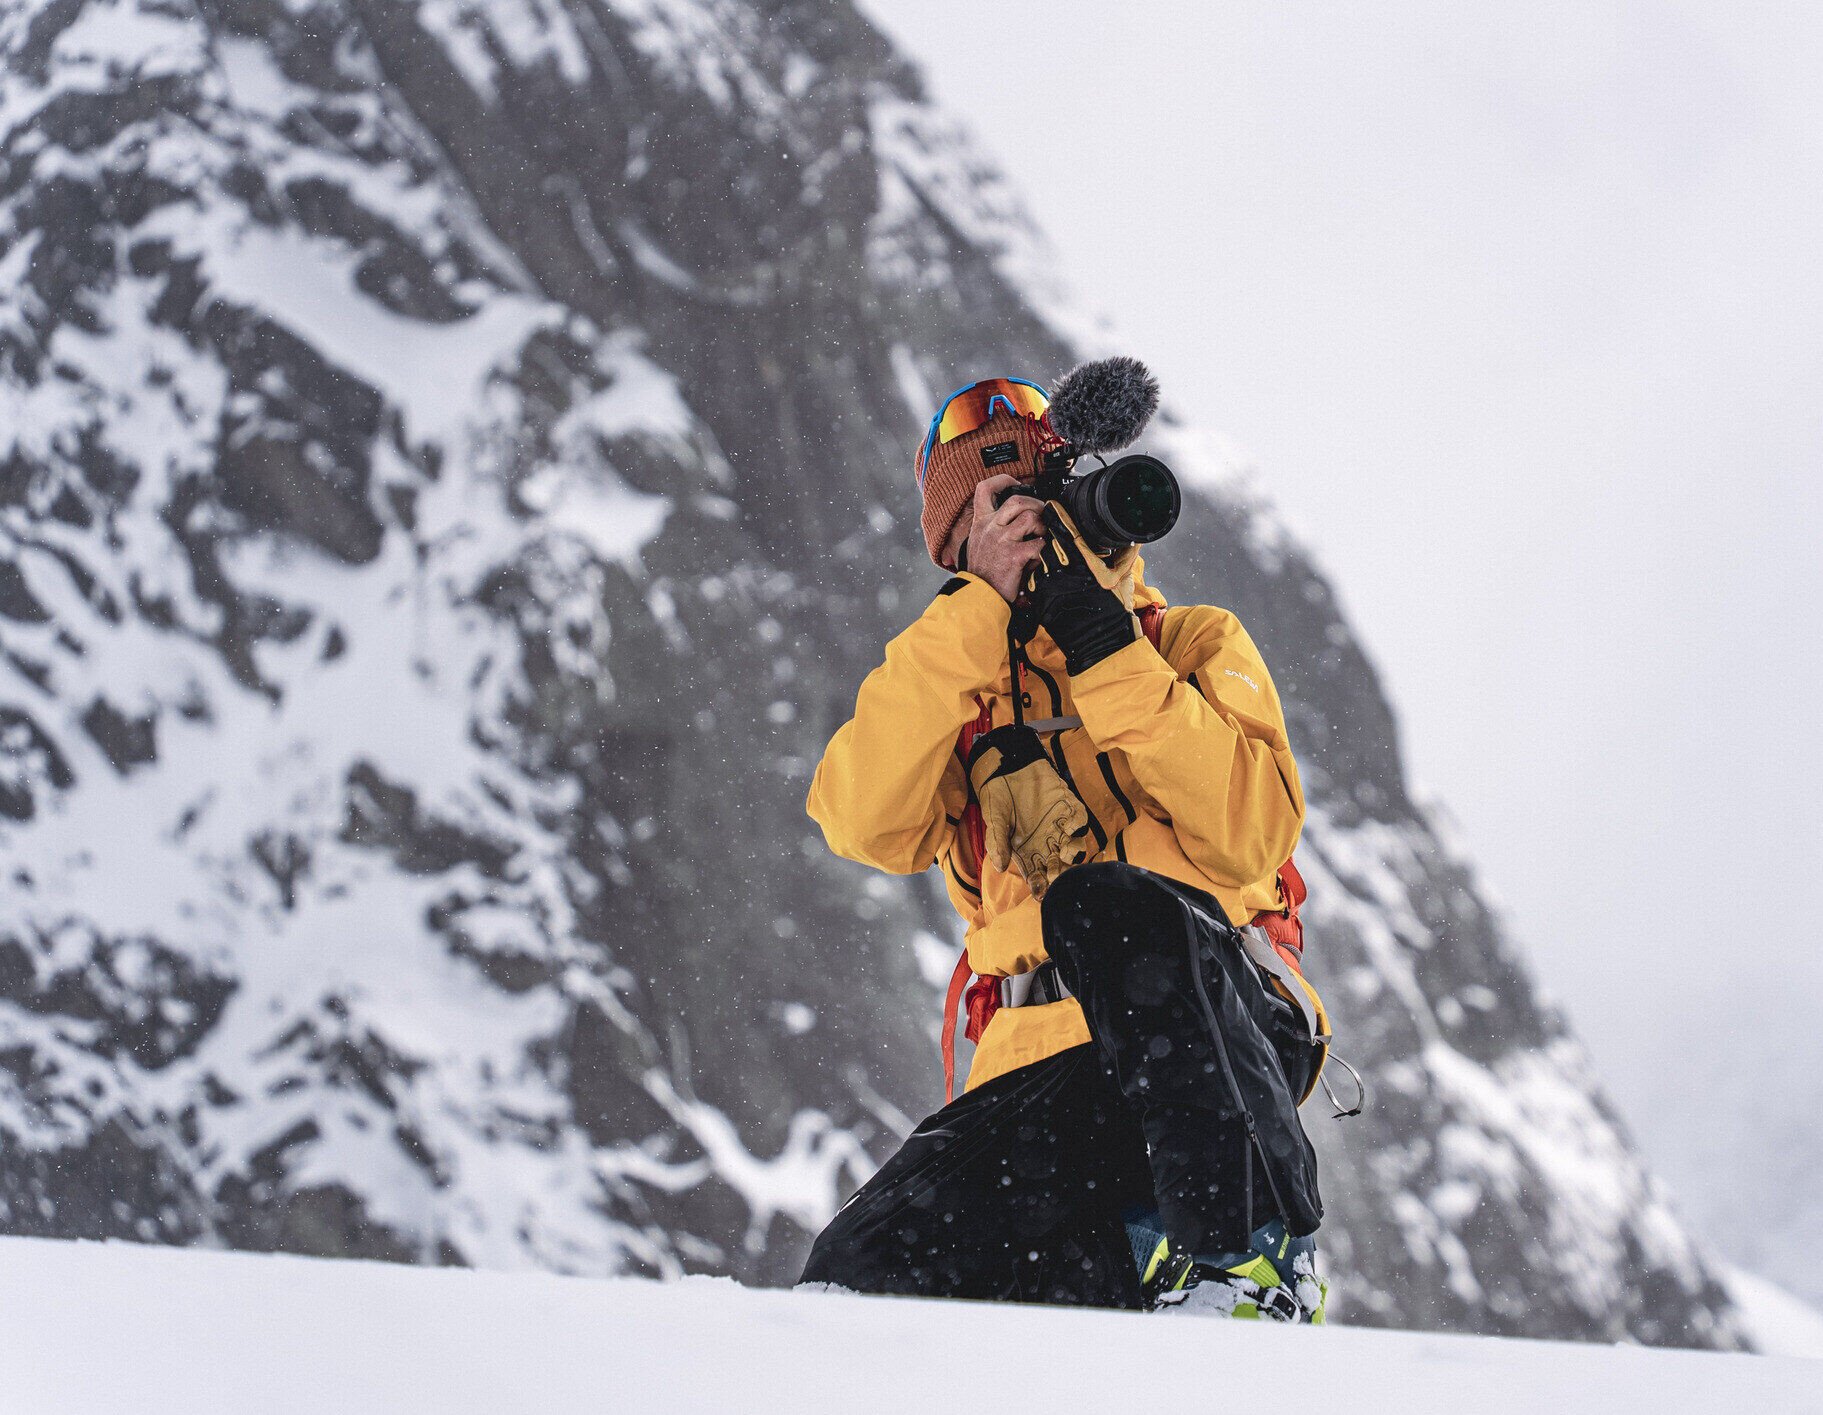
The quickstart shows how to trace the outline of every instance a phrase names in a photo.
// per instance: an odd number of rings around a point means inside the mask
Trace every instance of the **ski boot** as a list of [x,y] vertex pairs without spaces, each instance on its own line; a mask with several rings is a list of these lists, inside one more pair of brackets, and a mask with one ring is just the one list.
[[1292,1238],[1277,1219],[1254,1231],[1248,1251],[1204,1262],[1173,1246],[1162,1233],[1141,1263],[1142,1295],[1148,1310],[1168,1310],[1255,1320],[1263,1319],[1298,1324],[1324,1324],[1328,1287],[1318,1275],[1315,1267],[1316,1245],[1311,1238]]

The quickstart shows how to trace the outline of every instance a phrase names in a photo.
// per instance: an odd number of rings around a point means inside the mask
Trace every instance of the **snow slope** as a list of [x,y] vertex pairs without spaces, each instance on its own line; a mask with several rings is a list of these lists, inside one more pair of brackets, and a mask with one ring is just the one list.
[[1823,1363],[1808,1360],[1348,1329],[1284,1329],[1189,1318],[761,1291],[706,1277],[673,1283],[419,1269],[373,1263],[0,1238],[0,1390],[5,1409],[22,1415],[127,1410],[143,1415],[218,1412],[475,1412],[603,1410],[924,1411],[955,1401],[1002,1410],[1206,1409],[1245,1366],[1264,1362],[1278,1391],[1294,1369],[1299,1407],[1364,1415],[1458,1411],[1470,1400],[1478,1415],[1534,1415],[1538,1410],[1814,1412],[1823,1408]]

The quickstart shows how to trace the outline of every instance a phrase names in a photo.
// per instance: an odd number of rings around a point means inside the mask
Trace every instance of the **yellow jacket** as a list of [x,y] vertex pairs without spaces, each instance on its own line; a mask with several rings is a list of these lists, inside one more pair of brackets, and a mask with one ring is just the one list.
[[[1079,716],[1081,725],[1042,736],[1092,817],[1090,859],[1120,859],[1215,895],[1236,927],[1247,925],[1257,913],[1282,909],[1276,871],[1290,856],[1301,832],[1305,804],[1278,697],[1258,650],[1235,616],[1219,607],[1195,606],[1167,610],[1156,650],[1144,636],[1072,679],[1054,642],[1041,630],[1027,646],[1026,721]],[[1007,643],[1008,605],[986,581],[966,573],[951,581],[916,621],[887,646],[885,661],[863,681],[853,716],[833,737],[815,773],[806,806],[835,853],[890,873],[911,875],[941,861],[950,899],[965,921],[969,965],[978,974],[1011,977],[1045,962],[1039,908],[1018,872],[977,860],[961,824],[969,793],[957,736],[985,707],[995,728],[1013,721]],[[967,1083],[971,1087],[1090,1039],[1081,1006],[1067,998],[1056,1003],[998,1009],[978,1042]],[[1165,604],[1134,565],[1134,608]]]

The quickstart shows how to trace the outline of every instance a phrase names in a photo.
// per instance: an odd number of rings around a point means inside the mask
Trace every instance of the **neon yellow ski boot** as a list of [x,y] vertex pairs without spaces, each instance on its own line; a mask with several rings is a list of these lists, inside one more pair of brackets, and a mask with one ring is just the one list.
[[1252,1234],[1250,1251],[1203,1262],[1175,1248],[1162,1236],[1141,1271],[1142,1289],[1148,1308],[1243,1319],[1319,1325],[1325,1322],[1328,1287],[1316,1272],[1316,1243],[1309,1237],[1293,1238],[1277,1219]]

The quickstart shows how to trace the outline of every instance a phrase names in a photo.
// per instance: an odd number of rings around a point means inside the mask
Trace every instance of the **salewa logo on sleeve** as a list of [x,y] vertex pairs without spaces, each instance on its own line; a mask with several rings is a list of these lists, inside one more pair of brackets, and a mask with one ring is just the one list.
[[1260,691],[1258,683],[1252,677],[1231,668],[1224,670],[1225,675],[1239,679],[1256,692]]

